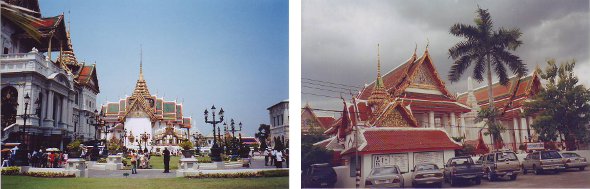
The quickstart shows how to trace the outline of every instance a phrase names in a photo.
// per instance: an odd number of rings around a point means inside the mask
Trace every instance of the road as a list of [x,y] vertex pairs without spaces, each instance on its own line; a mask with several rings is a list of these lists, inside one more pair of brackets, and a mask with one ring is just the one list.
[[[490,182],[486,179],[482,179],[481,185],[475,185],[472,183],[463,183],[455,187],[458,188],[590,188],[590,170],[588,169],[581,171],[572,169],[567,171],[556,174],[550,173],[549,174],[535,175],[531,173],[524,175],[520,174],[515,181],[511,181],[508,179],[503,179],[498,181]],[[446,183],[442,186],[445,188],[451,188],[450,184]],[[406,181],[406,186],[411,186],[410,182]]]

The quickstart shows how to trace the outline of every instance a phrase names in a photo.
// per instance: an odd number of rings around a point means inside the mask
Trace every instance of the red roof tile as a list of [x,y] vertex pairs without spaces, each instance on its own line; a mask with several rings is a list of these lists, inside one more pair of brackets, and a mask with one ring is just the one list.
[[335,118],[331,117],[317,117],[318,121],[319,121],[322,128],[324,129],[328,129],[332,124],[335,120]]
[[367,129],[363,134],[366,141],[367,145],[360,150],[361,153],[385,153],[410,152],[440,150],[448,150],[459,149],[462,147],[453,141],[444,131],[436,129],[385,129],[379,128],[381,129]]

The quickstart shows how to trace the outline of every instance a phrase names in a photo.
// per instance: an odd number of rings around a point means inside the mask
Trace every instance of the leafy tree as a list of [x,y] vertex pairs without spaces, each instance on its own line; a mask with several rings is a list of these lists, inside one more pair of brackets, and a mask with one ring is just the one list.
[[[522,34],[518,28],[493,30],[493,23],[490,15],[487,9],[478,8],[476,12],[477,16],[474,20],[476,26],[457,23],[450,28],[450,34],[467,39],[458,43],[449,49],[449,56],[455,61],[451,67],[448,77],[451,82],[455,82],[460,80],[462,74],[469,68],[471,64],[474,64],[473,73],[473,77],[479,82],[484,81],[484,71],[486,73],[488,88],[488,94],[489,108],[494,109],[492,86],[492,71],[496,74],[499,80],[502,85],[507,85],[509,81],[506,66],[515,74],[521,76],[527,74],[527,69],[525,65],[518,56],[512,54],[509,50],[513,51],[523,43],[519,39]],[[488,122],[487,126],[492,127],[500,125],[495,123],[498,117],[486,117],[485,121]],[[501,138],[500,133],[491,132],[493,139]],[[502,130],[497,128],[488,128],[493,131]],[[486,113],[486,115],[498,115],[494,114]]]
[[573,72],[575,65],[575,60],[565,62],[560,65],[556,65],[555,60],[552,59],[547,62],[548,64],[544,72],[540,69],[537,70],[542,79],[547,80],[546,84],[534,98],[532,101],[525,103],[525,115],[537,115],[532,125],[533,129],[539,134],[539,140],[544,141],[556,141],[558,137],[564,136],[566,144],[567,150],[577,150],[576,142],[589,142],[590,131],[587,125],[590,121],[590,90],[578,83],[578,79]]
[[257,133],[255,133],[255,137],[259,140],[261,144],[260,146],[260,150],[265,150],[268,148],[268,144],[266,142],[268,138],[270,135],[270,125],[264,124],[260,124],[259,128]]
[[301,165],[303,170],[307,169],[310,165],[320,163],[330,163],[332,159],[332,154],[333,152],[320,147],[314,146],[312,145],[315,143],[326,139],[328,137],[324,135],[317,135],[310,134],[306,135],[302,135],[301,142],[302,140],[302,163]]

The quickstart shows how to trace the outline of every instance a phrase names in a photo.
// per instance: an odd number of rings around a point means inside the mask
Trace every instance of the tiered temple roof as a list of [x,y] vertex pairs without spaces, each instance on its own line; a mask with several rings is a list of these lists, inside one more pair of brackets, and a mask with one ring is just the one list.
[[317,127],[317,129],[321,129],[323,131],[330,128],[336,119],[333,117],[327,117],[317,116],[309,104],[307,104],[302,108],[301,112],[302,122],[302,133],[307,133],[311,127]]
[[152,122],[160,121],[172,125],[179,125],[184,128],[190,128],[192,119],[191,117],[185,117],[182,112],[183,108],[182,104],[175,101],[167,101],[160,97],[150,94],[146,82],[143,77],[142,67],[142,63],[140,63],[140,73],[134,90],[132,95],[124,99],[120,99],[119,102],[110,102],[102,106],[102,112],[104,113],[106,122],[125,122],[125,119],[130,116],[137,117],[138,115],[129,115],[132,113],[145,113],[145,115],[139,115],[140,116],[148,116]]
[[[519,111],[514,111],[521,109],[525,101],[535,95],[540,90],[541,86],[540,79],[536,71],[527,76],[520,78],[516,76],[511,77],[508,84],[505,86],[498,83],[500,82],[495,82],[492,86],[494,102],[494,106],[503,112],[503,118],[509,118],[513,116],[518,116]],[[488,108],[488,90],[487,86],[483,86],[474,90],[473,91],[477,104],[480,108]],[[469,92],[464,92],[466,93],[459,94],[457,99],[460,103],[467,104]]]

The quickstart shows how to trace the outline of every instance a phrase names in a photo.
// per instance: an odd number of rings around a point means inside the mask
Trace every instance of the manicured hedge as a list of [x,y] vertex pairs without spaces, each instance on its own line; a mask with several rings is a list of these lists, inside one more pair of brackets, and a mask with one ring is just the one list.
[[20,175],[25,176],[40,177],[59,178],[75,177],[75,174],[69,174],[53,172],[32,172],[20,173],[20,167],[7,167],[9,168],[2,169],[1,174],[4,175]]
[[191,176],[187,176],[184,178],[244,178],[265,177],[284,177],[289,176],[289,171],[287,170],[270,170],[266,171],[251,172],[233,173],[220,173],[206,174],[200,173],[197,175]]
[[20,167],[12,166],[10,167],[9,167],[2,169],[1,174],[2,175],[20,175]]

